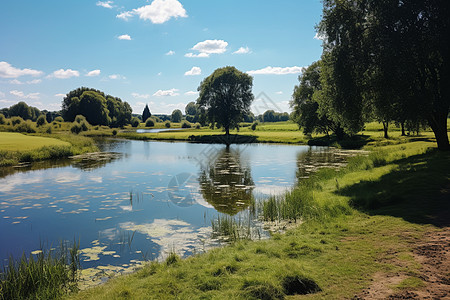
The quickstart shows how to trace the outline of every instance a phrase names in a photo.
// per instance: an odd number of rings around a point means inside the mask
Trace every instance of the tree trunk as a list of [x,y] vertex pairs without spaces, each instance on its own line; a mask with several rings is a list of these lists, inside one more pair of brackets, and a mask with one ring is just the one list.
[[388,139],[389,138],[388,134],[388,130],[389,124],[388,122],[382,122],[383,126],[384,136],[385,139]]
[[226,138],[225,136],[226,141],[226,145],[228,146],[230,145],[230,141],[229,130],[230,132],[228,125],[225,129],[226,133]]
[[401,122],[401,128],[402,134],[400,135],[405,136],[406,136],[405,127],[405,122]]
[[434,133],[436,138],[437,144],[439,150],[450,150],[450,146],[449,141],[447,130],[447,114],[448,110],[447,108],[447,112],[441,113],[435,113],[429,118],[428,122]]

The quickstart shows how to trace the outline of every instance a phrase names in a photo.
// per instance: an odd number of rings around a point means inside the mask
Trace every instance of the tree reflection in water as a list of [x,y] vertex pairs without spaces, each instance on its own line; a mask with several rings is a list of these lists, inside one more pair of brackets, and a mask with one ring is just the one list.
[[252,203],[252,192],[254,187],[254,183],[251,176],[250,166],[241,164],[240,157],[241,154],[239,150],[226,147],[215,158],[208,162],[206,166],[201,168],[199,177],[200,189],[204,199],[218,211],[229,215],[233,215],[247,208]]

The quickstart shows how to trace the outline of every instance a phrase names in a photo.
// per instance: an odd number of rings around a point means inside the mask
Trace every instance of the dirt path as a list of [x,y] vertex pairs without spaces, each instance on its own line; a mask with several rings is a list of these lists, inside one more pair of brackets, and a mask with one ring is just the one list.
[[408,274],[399,273],[389,274],[380,272],[375,274],[371,286],[353,298],[356,299],[450,299],[450,227],[446,227],[438,231],[431,231],[425,234],[425,238],[417,243],[414,247],[413,253],[415,261],[421,264],[418,277],[424,282],[425,286],[415,289],[408,289],[395,292],[391,287],[397,285],[405,279],[409,277]]

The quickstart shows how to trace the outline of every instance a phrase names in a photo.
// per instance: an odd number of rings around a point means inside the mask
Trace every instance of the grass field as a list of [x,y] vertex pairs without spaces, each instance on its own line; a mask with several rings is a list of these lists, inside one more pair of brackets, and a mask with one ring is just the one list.
[[413,289],[424,285],[419,276],[421,265],[412,255],[413,245],[423,237],[424,232],[449,223],[449,219],[440,215],[450,210],[450,202],[442,195],[450,181],[450,154],[436,151],[434,143],[426,141],[400,140],[393,144],[365,146],[374,151],[370,156],[354,158],[347,167],[339,171],[324,169],[311,178],[312,192],[308,210],[317,213],[302,216],[303,224],[282,234],[274,234],[271,239],[262,241],[239,241],[229,246],[181,260],[175,257],[165,262],[149,264],[134,274],[118,277],[101,286],[72,295],[71,299],[281,299],[297,299],[301,293],[311,293],[307,299],[338,299],[351,298],[370,285],[374,273],[393,274],[404,274],[405,278],[395,289]]
[[0,132],[0,150],[13,151],[24,151],[37,149],[46,146],[70,146],[71,144],[67,142],[53,138],[46,137],[25,135],[20,133]]

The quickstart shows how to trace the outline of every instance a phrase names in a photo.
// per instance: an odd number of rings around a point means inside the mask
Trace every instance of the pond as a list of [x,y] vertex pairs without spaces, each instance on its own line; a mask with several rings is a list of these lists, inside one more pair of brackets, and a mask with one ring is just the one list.
[[55,162],[38,163],[18,168],[0,168],[0,258],[5,264],[10,253],[17,257],[24,253],[36,253],[42,247],[54,247],[62,241],[80,241],[82,267],[86,270],[104,268],[123,270],[132,265],[148,259],[162,259],[173,250],[183,256],[205,250],[215,245],[211,238],[211,220],[220,213],[235,216],[246,215],[252,198],[260,199],[283,192],[318,168],[324,166],[339,166],[344,163],[348,154],[331,148],[285,145],[259,144],[225,145],[121,140],[108,140],[98,143],[103,152]]

